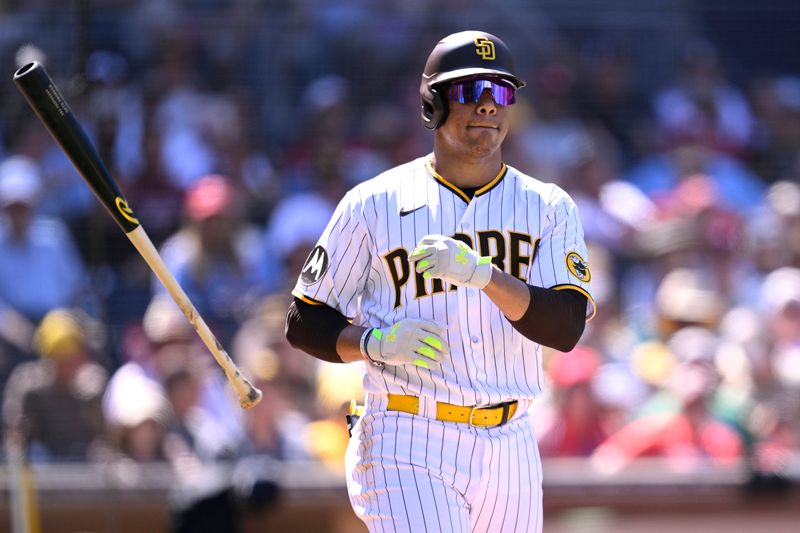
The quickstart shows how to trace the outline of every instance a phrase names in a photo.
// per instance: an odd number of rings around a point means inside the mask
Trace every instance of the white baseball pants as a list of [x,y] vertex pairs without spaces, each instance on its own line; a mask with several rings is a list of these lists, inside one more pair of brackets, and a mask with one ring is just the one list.
[[432,418],[385,410],[386,399],[382,396],[368,395],[365,412],[353,430],[345,458],[348,490],[352,507],[372,533],[410,532],[497,533],[540,533],[542,526],[542,473],[540,456],[529,417],[523,408],[502,427],[478,428],[464,424],[438,421]]

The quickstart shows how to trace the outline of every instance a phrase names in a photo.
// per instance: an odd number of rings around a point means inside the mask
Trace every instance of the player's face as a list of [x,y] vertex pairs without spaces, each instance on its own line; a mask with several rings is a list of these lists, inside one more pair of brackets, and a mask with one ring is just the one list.
[[514,102],[514,89],[490,79],[493,83],[481,83],[485,80],[472,80],[465,84],[456,84],[448,91],[449,103],[449,114],[444,124],[439,130],[442,140],[457,152],[465,152],[474,157],[487,157],[498,151],[508,131],[508,106]]

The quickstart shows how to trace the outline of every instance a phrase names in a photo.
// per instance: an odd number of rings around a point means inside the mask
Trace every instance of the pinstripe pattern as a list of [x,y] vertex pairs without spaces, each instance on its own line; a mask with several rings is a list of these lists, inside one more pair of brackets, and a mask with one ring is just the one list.
[[356,426],[346,453],[347,484],[351,503],[357,515],[364,520],[371,532],[430,532],[485,533],[541,532],[541,466],[528,414],[522,413],[505,426],[489,429],[478,429],[395,412],[388,412],[372,406]]
[[[426,166],[427,156],[393,169],[352,189],[342,200],[318,243],[328,254],[328,268],[316,282],[307,285],[300,277],[293,294],[332,306],[357,324],[384,328],[404,318],[425,318],[445,325],[450,354],[434,371],[412,365],[368,367],[364,385],[370,397],[385,397],[386,393],[409,394],[435,401],[479,406],[513,399],[529,401],[543,392],[541,347],[518,333],[492,301],[480,290],[451,286],[417,276],[406,258],[424,235],[436,233],[466,240],[483,255],[492,255],[497,266],[533,285],[581,292],[589,297],[588,313],[594,314],[588,275],[581,279],[579,272],[588,258],[577,208],[564,191],[507,167],[471,198]],[[539,531],[541,524],[540,488],[541,473],[535,437],[523,421],[486,431],[410,415],[367,409],[348,451],[349,484],[353,507],[373,531]]]
[[[328,271],[318,283],[308,286],[299,281],[294,292],[336,308],[356,324],[383,328],[405,317],[420,317],[448,323],[447,336],[452,356],[438,370],[431,372],[412,366],[369,368],[365,386],[368,391],[421,395],[441,401],[466,405],[492,403],[513,399],[532,398],[540,394],[544,383],[540,367],[541,347],[518,334],[488,297],[478,290],[459,288],[417,298],[413,270],[408,266],[408,281],[399,292],[399,306],[394,308],[395,291],[385,258],[386,254],[401,247],[410,252],[423,236],[433,231],[445,235],[464,234],[477,246],[480,232],[491,230],[505,235],[504,269],[510,271],[509,230],[529,236],[537,251],[529,266],[521,265],[520,272],[533,285],[571,289],[590,295],[590,285],[577,279],[567,268],[566,255],[573,250],[586,259],[587,255],[576,206],[560,188],[530,178],[509,167],[505,176],[491,189],[468,202],[431,176],[421,158],[360,185],[345,195],[318,244],[326,249],[330,258]],[[533,245],[522,243],[521,254],[533,256]],[[401,209],[421,208],[404,217],[398,216]],[[590,297],[589,313],[594,307]]]

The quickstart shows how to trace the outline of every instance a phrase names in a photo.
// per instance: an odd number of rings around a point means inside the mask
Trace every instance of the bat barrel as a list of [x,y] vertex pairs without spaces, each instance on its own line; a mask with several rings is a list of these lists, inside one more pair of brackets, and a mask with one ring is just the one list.
[[122,229],[127,233],[138,227],[139,223],[104,164],[65,100],[41,63],[33,62],[18,69],[13,77],[15,84],[57,142],[68,156],[92,190]]

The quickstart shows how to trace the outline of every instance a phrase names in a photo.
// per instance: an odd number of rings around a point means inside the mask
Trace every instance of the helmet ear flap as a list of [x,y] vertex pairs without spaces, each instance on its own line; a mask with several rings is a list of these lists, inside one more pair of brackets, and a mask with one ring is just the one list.
[[439,91],[436,87],[428,87],[428,94],[424,95],[422,99],[422,118],[423,124],[427,129],[434,130],[442,126],[447,118],[448,112],[447,100],[443,98]]

